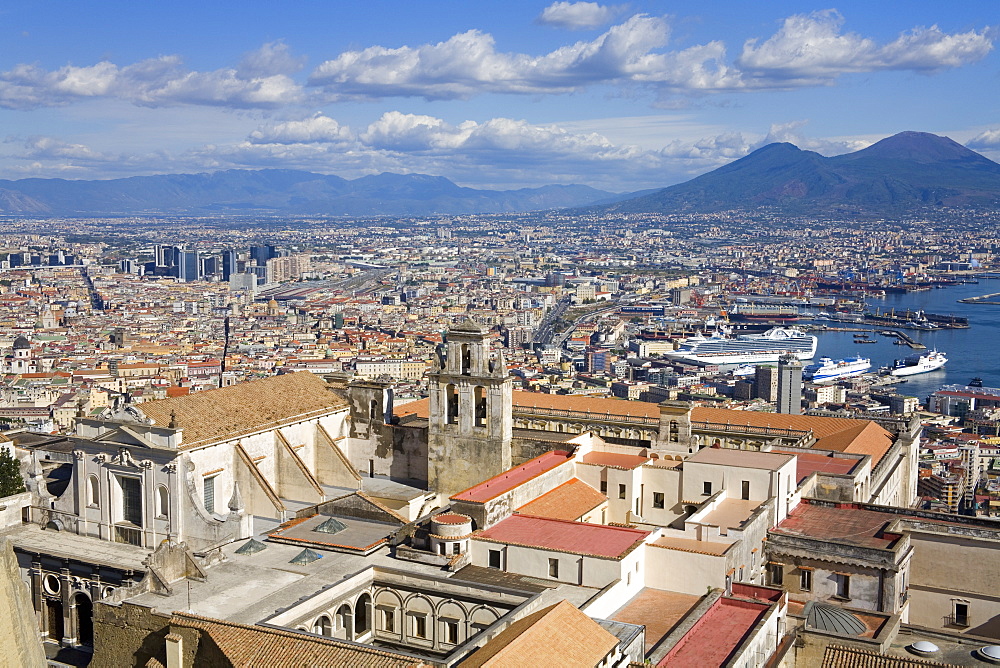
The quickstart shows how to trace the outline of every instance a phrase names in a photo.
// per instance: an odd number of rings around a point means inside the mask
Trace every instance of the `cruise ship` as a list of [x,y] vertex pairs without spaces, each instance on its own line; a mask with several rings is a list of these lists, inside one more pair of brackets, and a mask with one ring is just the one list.
[[718,333],[710,337],[696,336],[688,338],[677,350],[663,354],[668,358],[705,364],[741,364],[775,362],[783,355],[791,353],[801,360],[813,359],[817,345],[817,338],[796,329],[775,327],[760,334],[746,334],[730,337]]
[[803,371],[803,379],[818,383],[829,382],[849,377],[860,375],[870,370],[872,365],[870,359],[857,356],[838,360],[834,360],[828,357],[823,357],[816,363],[806,366]]
[[926,353],[918,353],[908,356],[902,360],[897,360],[888,370],[889,374],[895,376],[908,376],[930,372],[942,368],[948,361],[946,355],[936,350],[933,350]]

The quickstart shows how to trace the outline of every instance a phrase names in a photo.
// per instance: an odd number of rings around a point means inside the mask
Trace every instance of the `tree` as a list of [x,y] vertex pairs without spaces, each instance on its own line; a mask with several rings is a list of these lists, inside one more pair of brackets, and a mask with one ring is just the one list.
[[20,471],[20,461],[11,455],[10,449],[0,447],[0,498],[1,498],[26,491]]

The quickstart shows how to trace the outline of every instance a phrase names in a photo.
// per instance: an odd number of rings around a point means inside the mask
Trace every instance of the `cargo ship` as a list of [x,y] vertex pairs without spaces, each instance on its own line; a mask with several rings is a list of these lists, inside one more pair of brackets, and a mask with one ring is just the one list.
[[762,321],[780,323],[793,322],[799,320],[799,310],[794,306],[775,304],[735,304],[727,313],[732,320],[749,322]]

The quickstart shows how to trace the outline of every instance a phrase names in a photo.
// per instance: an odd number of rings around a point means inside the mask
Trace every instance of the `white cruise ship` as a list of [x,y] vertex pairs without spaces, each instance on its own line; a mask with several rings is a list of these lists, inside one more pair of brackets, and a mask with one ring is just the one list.
[[716,334],[710,337],[698,336],[690,337],[676,350],[663,355],[668,358],[707,364],[741,364],[775,362],[783,355],[791,353],[801,360],[813,359],[817,345],[817,338],[796,329],[775,327],[760,334],[746,334],[732,337]]
[[816,363],[806,366],[803,370],[803,379],[818,383],[829,382],[849,377],[860,375],[870,370],[872,365],[870,359],[857,356],[838,360],[834,360],[828,357],[823,357]]
[[908,376],[930,372],[942,368],[948,361],[946,355],[936,350],[933,350],[922,354],[918,353],[908,356],[902,360],[897,360],[892,367],[889,368],[888,373],[894,376]]

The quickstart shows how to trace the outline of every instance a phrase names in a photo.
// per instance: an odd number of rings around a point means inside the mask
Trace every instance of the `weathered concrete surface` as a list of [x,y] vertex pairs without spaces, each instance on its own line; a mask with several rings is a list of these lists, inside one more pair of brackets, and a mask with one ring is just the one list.
[[0,537],[0,611],[0,645],[4,648],[0,652],[0,666],[35,668],[46,668],[47,662],[36,626],[35,614],[31,603],[29,591],[20,578],[18,566],[12,545],[8,539]]

